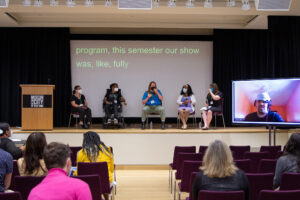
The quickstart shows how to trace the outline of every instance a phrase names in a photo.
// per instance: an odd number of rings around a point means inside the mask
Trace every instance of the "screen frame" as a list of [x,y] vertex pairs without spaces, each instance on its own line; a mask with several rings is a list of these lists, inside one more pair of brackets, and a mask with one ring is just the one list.
[[269,122],[245,121],[236,121],[234,120],[235,112],[235,95],[234,84],[237,82],[241,82],[250,81],[248,82],[260,81],[285,80],[299,80],[300,82],[300,77],[295,77],[291,78],[278,78],[260,79],[252,79],[236,80],[232,80],[231,88],[232,92],[232,114],[231,118],[232,124],[241,125],[250,125],[269,126],[273,126],[292,127],[300,127],[300,122]]

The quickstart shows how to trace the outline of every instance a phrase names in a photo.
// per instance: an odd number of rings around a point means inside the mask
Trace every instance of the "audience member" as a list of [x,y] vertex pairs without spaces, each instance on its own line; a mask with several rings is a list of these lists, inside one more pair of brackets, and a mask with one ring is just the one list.
[[[89,131],[90,132],[86,132],[83,136],[84,136],[82,147],[82,148],[77,154],[77,162],[107,162],[109,177],[109,181],[111,185],[114,184],[113,181],[114,163],[113,159],[113,155],[110,149],[100,140],[100,136],[95,132]],[[104,196],[105,200],[109,200],[109,194],[104,194]],[[77,171],[73,174],[77,176]]]
[[194,200],[198,200],[198,194],[200,190],[223,191],[244,191],[246,199],[248,199],[249,187],[248,180],[244,172],[238,169],[234,164],[232,154],[228,146],[223,142],[219,140],[215,140],[215,141],[211,143],[205,153],[203,160],[203,166],[200,168],[201,170],[195,178],[192,191]]
[[187,129],[187,123],[190,113],[193,113],[194,111],[194,106],[196,103],[196,98],[194,97],[192,89],[190,85],[188,84],[187,84],[182,87],[180,95],[177,100],[177,104],[179,104],[179,106],[178,110],[179,116],[183,124],[182,129]]
[[5,192],[9,187],[11,183],[11,179],[13,170],[13,159],[11,155],[7,152],[1,149],[0,150],[0,192]]
[[0,148],[8,152],[12,155],[13,159],[18,159],[23,156],[23,152],[25,149],[25,147],[24,146],[18,147],[20,148],[16,147],[16,146],[13,141],[8,138],[11,136],[12,131],[8,123],[0,123]]
[[38,132],[34,132],[29,135],[26,142],[26,147],[23,158],[18,159],[18,166],[19,172],[21,176],[45,176],[47,173],[47,169],[44,162],[43,157],[43,153],[44,149],[47,145],[46,140],[44,133]]
[[70,156],[70,149],[67,145],[59,143],[53,142],[45,147],[43,155],[46,166],[48,170],[48,174],[39,185],[32,189],[29,195],[28,200],[92,200],[91,192],[88,184],[79,179],[68,177],[72,166]]
[[285,148],[284,155],[280,157],[277,161],[274,179],[273,184],[273,188],[275,189],[279,187],[281,181],[281,177],[284,172],[293,172],[300,173],[300,133],[296,133],[292,134],[287,143]]

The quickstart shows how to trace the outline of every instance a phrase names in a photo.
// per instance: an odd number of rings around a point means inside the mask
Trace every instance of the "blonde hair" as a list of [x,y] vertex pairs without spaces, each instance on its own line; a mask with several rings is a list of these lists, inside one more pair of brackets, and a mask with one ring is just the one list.
[[231,176],[237,171],[237,167],[234,164],[232,154],[228,146],[223,142],[219,140],[215,140],[215,141],[211,143],[205,153],[203,160],[203,164],[200,168],[203,172],[204,175],[206,175],[211,178],[222,178],[226,177]]

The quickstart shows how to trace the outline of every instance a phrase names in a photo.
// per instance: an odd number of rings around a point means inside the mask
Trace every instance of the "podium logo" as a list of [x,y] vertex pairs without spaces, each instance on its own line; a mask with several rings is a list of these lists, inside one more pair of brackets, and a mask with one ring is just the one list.
[[34,108],[43,108],[44,106],[44,96],[42,95],[31,95],[31,107]]

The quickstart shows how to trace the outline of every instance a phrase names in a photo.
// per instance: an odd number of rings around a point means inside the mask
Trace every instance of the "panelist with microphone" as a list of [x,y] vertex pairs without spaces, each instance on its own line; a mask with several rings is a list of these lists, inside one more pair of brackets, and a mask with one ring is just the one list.
[[161,129],[165,129],[165,110],[163,106],[162,105],[163,97],[161,91],[158,89],[155,81],[151,81],[148,87],[148,90],[146,91],[145,92],[142,99],[142,104],[143,102],[144,106],[142,110],[142,129],[145,129],[145,123],[147,115],[152,113],[159,114],[160,114],[161,120]]

